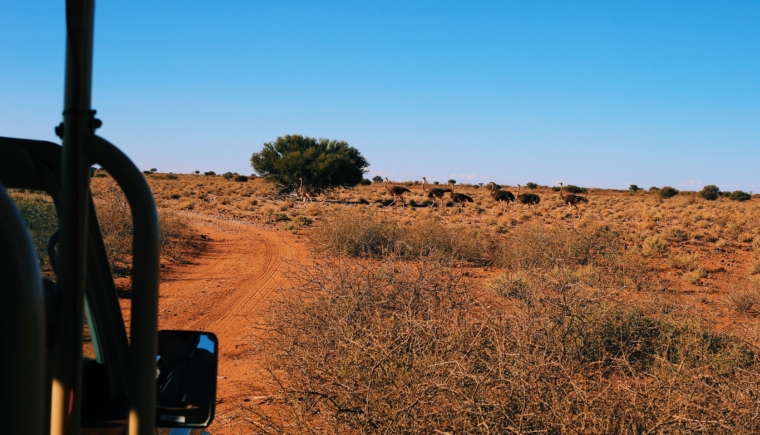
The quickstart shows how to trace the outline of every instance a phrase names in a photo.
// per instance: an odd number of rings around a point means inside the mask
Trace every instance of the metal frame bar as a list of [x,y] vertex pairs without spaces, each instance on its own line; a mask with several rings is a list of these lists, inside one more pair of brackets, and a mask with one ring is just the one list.
[[2,285],[2,303],[0,307],[0,325],[5,334],[3,341],[3,357],[0,365],[3,375],[3,398],[0,402],[0,415],[3,421],[3,430],[9,433],[42,434],[45,430],[47,403],[45,379],[45,331],[44,306],[39,265],[26,223],[2,184],[0,184],[0,266],[0,281]]
[[92,145],[85,151],[88,157],[108,171],[124,192],[132,212],[134,229],[133,253],[131,327],[131,341],[129,358],[127,391],[129,402],[129,435],[150,434],[154,431],[156,390],[155,383],[155,367],[157,348],[157,334],[159,267],[160,242],[157,210],[152,193],[144,176],[129,158],[116,147],[104,139],[94,135]]

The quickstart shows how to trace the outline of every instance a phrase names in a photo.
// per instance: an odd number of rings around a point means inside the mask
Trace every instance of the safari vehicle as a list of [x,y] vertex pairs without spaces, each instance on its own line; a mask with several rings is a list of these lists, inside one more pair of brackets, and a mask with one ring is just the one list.
[[[199,433],[212,422],[214,414],[218,344],[214,334],[194,331],[157,331],[159,263],[159,238],[157,212],[153,196],[142,173],[118,148],[94,134],[100,123],[91,107],[91,88],[94,0],[68,0],[66,7],[66,59],[63,121],[56,129],[63,146],[51,142],[0,137],[0,288],[0,324],[4,333],[1,372],[3,397],[1,410],[4,432],[16,434],[147,434],[179,432]],[[96,164],[107,170],[124,192],[130,207],[134,224],[131,324],[128,332],[121,311],[95,209],[89,189],[91,167]],[[46,246],[55,275],[43,280],[37,255],[24,219],[7,191],[11,188],[44,191],[52,198],[59,224]],[[83,332],[86,319],[96,358],[83,358]]]

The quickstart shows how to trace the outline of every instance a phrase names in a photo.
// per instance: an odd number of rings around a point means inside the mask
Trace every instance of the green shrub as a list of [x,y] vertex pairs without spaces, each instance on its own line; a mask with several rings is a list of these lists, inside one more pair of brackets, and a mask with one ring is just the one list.
[[737,190],[730,193],[729,199],[737,201],[746,201],[751,199],[751,195],[743,191]]
[[659,189],[659,193],[661,197],[666,198],[671,198],[676,195],[680,192],[674,188],[670,186],[664,186],[663,188]]
[[435,185],[439,185],[439,182],[438,181],[434,181],[433,184]]
[[565,186],[565,191],[576,194],[587,193],[588,191],[586,188],[580,187],[573,185],[567,185],[569,186]]
[[203,173],[205,174],[203,175],[208,176],[214,176],[217,174],[213,171],[207,171]]
[[562,189],[558,186],[554,186],[550,189],[555,192],[558,192]]
[[375,176],[371,179],[376,183],[382,183],[384,181],[382,177],[378,175]]
[[234,181],[237,182],[246,182],[248,181],[248,177],[244,175],[238,175],[234,177]]
[[456,184],[456,180],[452,179],[450,179],[446,182],[449,184]]
[[648,190],[651,192],[658,192],[659,190],[659,188],[655,186],[651,186]]
[[720,195],[727,198],[730,197],[731,192],[726,191],[722,191],[721,190]]
[[630,185],[628,190],[635,193],[636,192],[641,189],[637,186],[638,185],[633,184],[631,185]]
[[234,176],[235,175],[231,172],[226,172],[221,176],[224,178],[228,180],[233,178]]
[[527,183],[526,184],[526,188],[528,188],[532,190],[537,188],[539,186],[535,183],[533,182],[529,182]]
[[700,196],[707,200],[711,201],[717,199],[720,195],[720,191],[718,187],[714,185],[705,185],[699,193]]
[[361,182],[361,185],[365,186],[370,185],[372,184],[372,180],[371,180],[364,178],[363,178]]

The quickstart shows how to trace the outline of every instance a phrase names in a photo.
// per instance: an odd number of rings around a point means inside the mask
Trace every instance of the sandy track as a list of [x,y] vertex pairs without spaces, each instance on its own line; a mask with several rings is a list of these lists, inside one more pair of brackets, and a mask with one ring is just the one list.
[[310,262],[310,255],[300,238],[288,232],[268,230],[249,224],[227,221],[201,215],[192,215],[192,225],[196,233],[206,235],[204,250],[189,263],[162,270],[159,306],[159,329],[189,329],[210,331],[216,334],[220,342],[217,418],[211,428],[215,434],[250,433],[250,428],[244,421],[239,407],[247,398],[261,394],[265,388],[250,338],[254,332],[254,327],[278,289],[291,287],[289,272],[293,266]]

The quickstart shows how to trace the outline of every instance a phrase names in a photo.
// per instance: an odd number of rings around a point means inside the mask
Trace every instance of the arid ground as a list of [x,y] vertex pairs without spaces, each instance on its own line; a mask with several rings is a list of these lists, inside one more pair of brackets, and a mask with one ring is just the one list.
[[[445,198],[443,208],[432,207],[418,184],[404,183],[411,191],[405,198],[409,205],[389,204],[391,198],[380,183],[337,192],[310,202],[280,193],[264,179],[236,182],[213,176],[154,174],[148,176],[164,221],[178,227],[163,256],[159,308],[160,329],[195,329],[215,332],[220,342],[217,412],[213,434],[330,432],[326,416],[306,417],[303,409],[282,414],[278,408],[298,408],[281,392],[289,388],[288,363],[272,363],[264,345],[269,338],[294,333],[283,326],[283,313],[293,313],[302,322],[307,311],[282,311],[292,297],[312,298],[304,287],[332,276],[321,268],[336,270],[335,261],[370,270],[399,266],[399,274],[409,273],[409,268],[430,267],[465,283],[471,298],[489,310],[492,306],[528,313],[536,300],[551,301],[552,297],[536,296],[534,279],[551,287],[566,266],[571,268],[563,288],[578,286],[597,293],[600,286],[609,292],[602,297],[620,307],[640,306],[656,322],[688,322],[704,331],[738,340],[754,361],[741,370],[756,370],[760,337],[760,201],[756,198],[741,203],[726,198],[709,202],[688,191],[666,200],[655,193],[590,189],[579,212],[565,207],[557,192],[546,186],[529,191],[542,197],[536,208],[512,203],[503,213],[486,187],[458,186],[456,190],[474,198],[461,212]],[[690,403],[668,415],[659,431],[691,431],[695,426],[731,434],[733,420],[693,419]],[[593,234],[605,247],[589,245],[589,259],[570,264],[562,255],[569,242],[550,241],[574,234]],[[111,179],[107,176],[93,179],[93,192],[105,215],[109,209]],[[553,425],[544,421],[510,430],[515,433]],[[127,271],[116,283],[124,292],[131,291]],[[353,433],[366,422],[358,422],[334,433]],[[290,429],[282,421],[296,417],[304,424]],[[114,261],[117,269],[128,270],[128,256]],[[336,414],[368,414],[367,410],[337,409]],[[540,243],[518,256],[519,243]],[[683,392],[662,393],[664,399],[682,398]],[[381,242],[367,235],[367,226],[383,237]],[[293,344],[273,346],[292,355]],[[129,298],[123,298],[124,315],[128,316]],[[589,426],[584,434],[610,423]],[[632,352],[621,357],[629,367]],[[432,246],[423,240],[443,237]],[[335,428],[346,422],[335,416]],[[757,384],[746,388],[751,397]],[[267,413],[282,415],[268,421]],[[634,431],[630,425],[620,432]],[[412,433],[426,429],[407,429]]]

